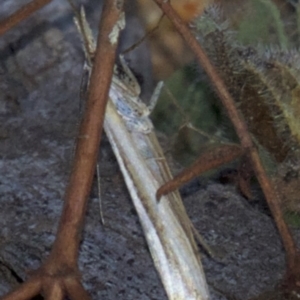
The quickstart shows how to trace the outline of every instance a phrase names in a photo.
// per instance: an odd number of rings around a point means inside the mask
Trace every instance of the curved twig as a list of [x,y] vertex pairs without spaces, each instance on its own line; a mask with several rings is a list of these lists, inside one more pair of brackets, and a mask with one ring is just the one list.
[[233,99],[229,93],[224,83],[211,63],[208,57],[194,36],[186,25],[174,10],[168,1],[160,0],[154,0],[156,3],[170,20],[186,42],[209,77],[232,122],[239,137],[243,148],[249,153],[253,168],[259,182],[263,191],[273,216],[282,239],[286,254],[288,270],[294,270],[296,267],[297,255],[297,251],[294,240],[284,220],[280,206],[278,197],[263,167],[246,125],[243,119],[239,113],[236,107]]

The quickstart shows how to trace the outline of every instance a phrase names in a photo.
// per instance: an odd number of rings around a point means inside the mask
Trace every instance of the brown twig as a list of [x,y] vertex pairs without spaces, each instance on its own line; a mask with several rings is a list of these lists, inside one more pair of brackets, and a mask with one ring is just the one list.
[[10,16],[4,20],[0,21],[0,36],[4,34],[4,33],[12,28],[16,25],[24,20],[28,17],[33,13],[46,5],[52,1],[53,0],[34,0],[29,3],[25,5],[18,10]]
[[228,91],[224,83],[211,63],[208,57],[198,42],[189,29],[174,10],[168,1],[160,0],[154,0],[157,4],[171,21],[193,52],[201,65],[206,72],[215,88],[218,95],[227,111],[230,118],[240,139],[242,146],[249,154],[254,171],[261,186],[273,216],[282,239],[286,254],[288,270],[295,270],[297,262],[297,250],[292,236],[284,220],[280,206],[278,197],[262,165],[257,151],[253,143],[244,120],[240,115],[231,96]]
[[68,256],[71,261],[77,260],[77,245],[72,245],[75,240],[79,243],[78,235],[81,231],[82,224],[85,211],[85,203],[90,191],[92,180],[94,174],[98,150],[101,136],[107,98],[111,80],[115,58],[116,44],[113,45],[108,37],[120,16],[120,9],[115,6],[115,0],[107,0],[102,15],[102,23],[100,23],[94,66],[91,76],[90,87],[85,115],[81,124],[79,134],[78,141],[75,153],[75,162],[66,193],[65,200],[64,211],[62,215],[57,238],[53,250],[58,253],[66,247],[76,248],[76,253],[70,249]]
[[122,8],[121,1],[110,0],[106,0],[103,9],[101,20],[99,26],[99,32],[94,67],[92,71],[89,94],[84,117],[81,124],[75,153],[74,164],[66,192],[63,210],[58,229],[56,239],[49,257],[45,263],[36,273],[32,278],[20,286],[19,288],[2,298],[6,300],[27,299],[39,293],[44,293],[47,299],[63,299],[64,295],[67,295],[73,299],[89,299],[88,295],[85,291],[80,282],[79,270],[77,266],[78,250],[84,218],[86,210],[87,199],[91,188],[102,130],[107,97],[111,81],[117,43],[112,43],[109,37],[122,12]]
[[157,199],[160,199],[161,196],[166,194],[175,190],[193,178],[200,174],[210,170],[218,167],[237,158],[241,155],[243,151],[241,147],[237,145],[231,144],[233,145],[227,144],[229,145],[223,145],[211,150],[206,152],[197,159],[193,164],[193,165],[185,169],[171,180],[159,188],[156,195]]

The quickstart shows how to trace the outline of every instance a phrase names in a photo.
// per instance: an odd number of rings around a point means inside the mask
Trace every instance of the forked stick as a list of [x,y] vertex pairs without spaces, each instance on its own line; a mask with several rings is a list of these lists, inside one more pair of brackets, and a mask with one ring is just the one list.
[[102,15],[99,26],[99,31],[94,66],[91,77],[90,90],[84,116],[80,126],[80,131],[77,145],[75,153],[74,164],[65,196],[63,211],[61,217],[55,242],[49,257],[43,266],[37,270],[35,275],[15,290],[3,297],[2,300],[19,300],[32,298],[40,293],[44,295],[46,299],[62,299],[66,296],[74,300],[84,300],[90,298],[81,283],[77,264],[78,254],[78,250],[84,218],[86,211],[86,205],[92,182],[102,130],[105,108],[112,75],[115,58],[115,53],[117,45],[117,34],[113,40],[111,33],[116,29],[115,25],[118,21],[122,12],[122,1],[106,0],[103,9]]

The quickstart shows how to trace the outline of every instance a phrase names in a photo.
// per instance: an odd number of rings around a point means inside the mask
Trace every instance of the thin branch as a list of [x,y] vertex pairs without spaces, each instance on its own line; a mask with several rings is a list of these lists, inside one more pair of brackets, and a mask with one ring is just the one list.
[[1,297],[1,300],[17,300],[30,299],[37,295],[40,292],[41,288],[41,279],[35,277],[35,278],[30,279],[25,282],[22,284],[16,289],[12,291],[3,297]]
[[73,278],[69,279],[67,277],[64,281],[66,290],[68,295],[70,299],[75,300],[89,299],[87,298],[89,297],[88,295],[81,283],[80,281]]
[[52,1],[53,0],[34,0],[29,3],[25,5],[18,10],[10,16],[4,20],[0,21],[0,36],[27,18],[33,13],[46,5]]
[[123,51],[122,50],[122,55],[124,55],[132,51],[142,44],[146,39],[151,37],[159,28],[162,20],[163,20],[164,14],[162,14],[162,15],[159,19],[156,25],[150,30],[141,38],[135,43]]
[[47,299],[62,299],[67,295],[73,299],[89,300],[89,296],[84,290],[79,280],[80,278],[79,271],[77,266],[78,250],[84,218],[86,211],[87,201],[90,190],[95,169],[102,130],[106,104],[112,76],[118,37],[118,22],[123,15],[122,8],[122,1],[106,0],[104,5],[100,23],[94,66],[91,77],[90,89],[84,117],[81,123],[75,154],[74,163],[68,186],[66,190],[64,205],[55,241],[49,257],[41,268],[37,270],[34,276],[14,291],[2,298],[6,300],[27,299],[31,298],[39,293],[45,292]]
[[74,264],[77,260],[78,254],[78,247],[80,240],[80,235],[86,210],[86,204],[92,183],[102,131],[105,111],[111,80],[115,58],[117,43],[113,44],[109,37],[120,18],[121,10],[116,6],[116,0],[107,0],[104,6],[100,24],[94,66],[92,71],[89,94],[86,106],[86,110],[80,127],[76,150],[75,151],[74,165],[65,196],[64,207],[59,226],[56,240],[51,255],[61,257],[64,261],[68,260],[70,264]]
[[296,261],[297,252],[294,240],[284,220],[280,206],[278,197],[263,167],[246,125],[243,119],[240,115],[236,107],[233,99],[229,93],[224,83],[211,63],[208,57],[198,42],[189,29],[174,10],[167,0],[154,0],[157,4],[171,21],[193,52],[201,65],[206,72],[215,88],[218,95],[227,111],[230,118],[240,139],[242,147],[249,152],[254,171],[261,186],[275,221],[283,242],[287,257],[287,264],[289,269],[294,269]]
[[237,158],[241,156],[243,150],[240,146],[232,144],[225,144],[209,151],[209,150],[199,157],[193,164],[193,165],[185,169],[171,180],[159,188],[156,194],[157,199],[160,199],[162,195],[164,195],[177,189],[190,180],[200,174],[220,166]]

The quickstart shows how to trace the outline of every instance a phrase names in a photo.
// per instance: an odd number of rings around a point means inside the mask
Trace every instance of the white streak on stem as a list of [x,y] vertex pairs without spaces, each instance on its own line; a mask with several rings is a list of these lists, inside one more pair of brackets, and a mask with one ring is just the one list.
[[114,26],[110,34],[109,35],[109,39],[111,44],[114,45],[117,43],[119,37],[120,31],[124,29],[125,27],[125,16],[124,12],[122,12],[119,19],[115,25]]

